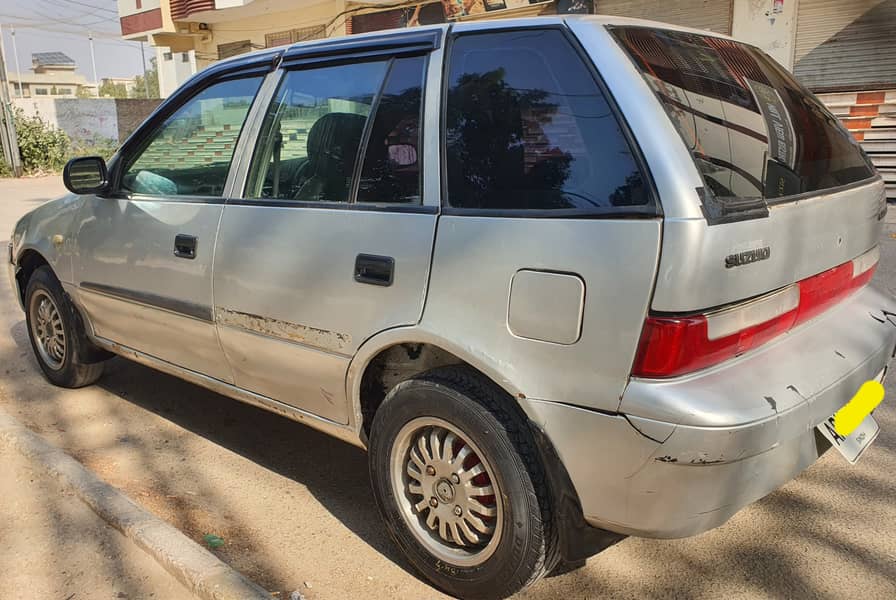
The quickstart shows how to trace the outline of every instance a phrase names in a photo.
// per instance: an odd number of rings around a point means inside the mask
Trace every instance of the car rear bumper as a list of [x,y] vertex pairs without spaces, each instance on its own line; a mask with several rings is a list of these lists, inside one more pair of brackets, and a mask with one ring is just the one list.
[[632,380],[622,397],[619,414],[610,414],[539,400],[526,400],[523,405],[532,419],[544,430],[564,464],[577,491],[586,521],[595,526],[625,534],[667,538],[692,536],[722,524],[737,511],[794,478],[830,447],[814,429],[848,401],[865,381],[879,376],[893,356],[896,338],[896,301],[875,289],[867,287],[827,313],[758,350],[716,367],[693,375],[665,381]]

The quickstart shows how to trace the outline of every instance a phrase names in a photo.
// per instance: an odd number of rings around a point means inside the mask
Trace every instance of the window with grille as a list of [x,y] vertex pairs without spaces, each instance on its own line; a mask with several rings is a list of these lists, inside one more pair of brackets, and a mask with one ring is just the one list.
[[273,47],[285,45],[294,43],[326,38],[326,25],[320,25],[267,34],[265,37],[266,47]]
[[[240,41],[232,42],[218,45],[217,47],[219,59],[224,59],[252,51],[251,40],[242,40]],[[188,62],[189,58],[185,52],[184,56],[185,58],[184,62]]]

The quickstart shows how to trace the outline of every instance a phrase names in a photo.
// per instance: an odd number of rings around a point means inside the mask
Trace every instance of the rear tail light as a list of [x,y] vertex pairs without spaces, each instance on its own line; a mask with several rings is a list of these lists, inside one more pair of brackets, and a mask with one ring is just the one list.
[[649,316],[645,322],[633,369],[633,376],[651,378],[665,378],[678,376],[714,365],[756,348],[821,313],[870,281],[879,262],[879,249],[876,247],[858,258],[798,282],[774,293],[725,309],[701,314],[682,316]]

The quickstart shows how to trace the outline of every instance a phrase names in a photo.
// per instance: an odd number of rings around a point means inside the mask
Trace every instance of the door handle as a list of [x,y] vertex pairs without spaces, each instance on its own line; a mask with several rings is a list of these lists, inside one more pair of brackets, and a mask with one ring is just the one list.
[[178,234],[175,236],[174,247],[174,255],[181,258],[192,259],[196,258],[197,238],[194,236],[182,234]]
[[389,286],[393,283],[394,273],[394,261],[393,257],[364,254],[359,254],[356,258],[354,276],[355,281],[368,284],[382,286]]

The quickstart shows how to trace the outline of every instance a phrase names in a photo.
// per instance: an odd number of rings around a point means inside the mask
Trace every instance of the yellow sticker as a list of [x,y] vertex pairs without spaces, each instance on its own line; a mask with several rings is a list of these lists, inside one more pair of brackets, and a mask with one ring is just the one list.
[[883,385],[877,381],[872,380],[864,383],[854,397],[834,415],[834,430],[843,437],[849,436],[861,423],[883,400],[885,392]]

